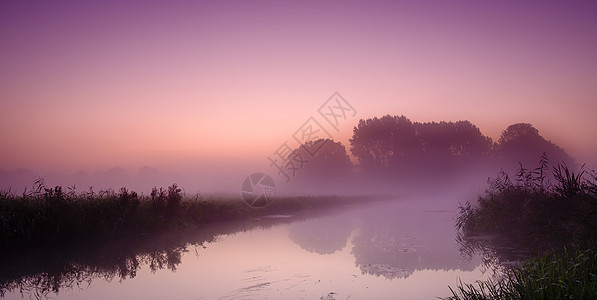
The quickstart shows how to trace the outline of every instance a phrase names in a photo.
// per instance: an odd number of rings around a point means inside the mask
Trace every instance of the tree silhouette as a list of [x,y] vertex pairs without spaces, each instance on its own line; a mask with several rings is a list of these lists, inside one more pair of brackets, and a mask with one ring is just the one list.
[[491,149],[492,143],[490,138],[483,135],[478,127],[468,121],[448,122],[443,121],[438,123],[434,122],[428,123],[414,123],[419,138],[423,146],[423,150],[424,154],[438,156],[457,156],[464,157],[476,155],[488,155]]
[[534,165],[542,153],[546,153],[549,158],[552,162],[558,163],[562,162],[571,163],[573,160],[563,149],[552,142],[544,139],[540,134],[538,130],[528,123],[517,123],[507,127],[502,133],[497,143],[495,151],[500,158],[510,161],[527,165]]
[[411,157],[421,151],[421,144],[417,137],[414,124],[407,118],[403,116],[393,116],[387,115],[381,118],[376,118],[364,120],[360,120],[358,124],[354,129],[352,139],[350,139],[351,147],[351,151],[354,156],[358,158],[361,165],[365,168],[376,169],[380,169],[392,167],[400,160],[407,157]]
[[455,138],[456,142],[453,146],[452,151],[453,155],[467,156],[488,155],[492,148],[493,143],[492,139],[483,135],[478,127],[468,121],[459,121],[453,124],[456,129]]
[[[352,169],[352,164],[345,148],[340,142],[336,142],[330,139],[321,139],[313,141],[308,141],[292,153],[296,154],[298,152],[303,162],[302,168],[297,174],[302,181],[317,181],[323,179],[336,179],[339,177],[344,177],[350,173]],[[314,149],[316,145],[323,145],[311,155],[303,149]]]
[[453,137],[452,137],[455,130],[452,123],[442,122],[438,123],[434,122],[428,123],[416,123],[417,131],[423,147],[423,153],[436,156],[445,156],[450,155]]
[[358,126],[354,128],[353,137],[350,141],[352,153],[359,161],[363,168],[371,170],[396,169],[417,163],[433,161],[450,161],[457,157],[486,156],[491,152],[492,140],[482,134],[478,128],[468,121],[448,122],[434,122],[426,123],[412,122],[404,116],[391,116],[387,115],[383,117],[364,120],[360,120]]
[[502,145],[522,140],[531,141],[535,140],[542,139],[539,134],[538,130],[528,123],[517,123],[507,127],[507,129],[503,131],[498,142],[498,144]]

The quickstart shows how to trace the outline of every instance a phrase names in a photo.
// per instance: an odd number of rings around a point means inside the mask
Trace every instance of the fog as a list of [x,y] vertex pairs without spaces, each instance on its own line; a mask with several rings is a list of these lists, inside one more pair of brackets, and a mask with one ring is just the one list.
[[496,142],[486,136],[473,124],[467,121],[449,122],[415,122],[403,116],[386,116],[378,118],[363,119],[354,127],[351,139],[343,143],[329,139],[312,140],[293,149],[289,147],[284,157],[265,153],[262,158],[244,159],[237,158],[197,161],[191,164],[160,169],[148,165],[126,169],[116,166],[111,168],[92,171],[79,170],[75,172],[40,172],[28,169],[0,170],[0,188],[15,194],[35,190],[35,184],[41,178],[46,187],[60,186],[82,192],[125,188],[147,195],[155,187],[159,188],[177,184],[187,196],[211,196],[215,195],[236,198],[240,196],[242,182],[251,174],[263,173],[271,177],[275,183],[276,195],[282,196],[299,195],[321,195],[418,194],[439,191],[461,191],[469,193],[482,192],[489,177],[495,177],[501,170],[514,175],[522,168],[533,170],[538,167],[543,154],[551,168],[563,163],[576,170],[583,163],[589,171],[595,165],[590,161],[579,161],[569,155],[566,150],[544,137],[529,123],[519,123],[509,126]]
[[229,160],[219,163],[211,163],[209,167],[193,170],[165,171],[145,165],[137,170],[128,170],[118,167],[93,172],[81,171],[70,173],[42,172],[26,169],[8,170],[0,170],[0,189],[17,194],[36,189],[35,180],[43,179],[47,187],[61,186],[66,189],[74,187],[76,192],[98,191],[109,189],[117,190],[124,187],[147,195],[153,187],[165,187],[176,184],[183,189],[186,195],[191,196],[198,194],[205,196],[215,195],[240,196],[242,181],[251,174],[263,172],[271,176],[276,183],[276,194],[280,196],[301,195],[355,195],[378,194],[406,194],[441,190],[482,191],[486,183],[488,177],[495,177],[502,168],[513,174],[519,169],[518,164],[513,163],[508,167],[490,160],[485,164],[473,164],[464,166],[422,170],[416,167],[403,169],[399,174],[366,172],[354,166],[346,173],[329,174],[324,177],[300,170],[289,182],[285,177],[276,174],[276,170],[268,167],[268,162],[264,159],[263,163],[244,164],[231,164]]

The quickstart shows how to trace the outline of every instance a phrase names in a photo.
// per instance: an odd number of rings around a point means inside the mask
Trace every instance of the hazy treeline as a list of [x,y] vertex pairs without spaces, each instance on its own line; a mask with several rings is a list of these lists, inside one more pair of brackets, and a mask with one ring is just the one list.
[[[443,181],[448,181],[447,175],[470,173],[471,176],[482,174],[483,179],[501,169],[513,169],[520,165],[534,165],[544,152],[552,162],[571,165],[574,161],[561,147],[541,136],[538,130],[528,123],[518,123],[508,126],[496,142],[484,135],[478,127],[468,121],[446,122],[414,122],[404,116],[395,116],[387,115],[380,118],[361,119],[354,128],[349,147],[332,140],[321,140],[310,143],[326,142],[312,157],[304,153],[305,159],[296,181],[298,185],[315,187],[323,185],[341,187],[354,186],[355,182],[371,181],[380,182],[387,181],[418,182],[429,180],[439,184]],[[308,143],[303,145],[308,150],[312,145]],[[347,147],[355,160],[351,161]]]

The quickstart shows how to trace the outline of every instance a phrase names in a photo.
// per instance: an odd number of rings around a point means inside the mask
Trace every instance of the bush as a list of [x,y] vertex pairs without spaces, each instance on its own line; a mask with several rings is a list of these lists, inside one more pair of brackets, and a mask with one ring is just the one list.
[[572,247],[576,244],[595,240],[597,236],[597,197],[595,176],[589,177],[583,166],[576,174],[565,165],[558,165],[552,168],[552,175],[557,183],[553,184],[546,180],[548,168],[547,158],[542,156],[540,167],[533,170],[527,170],[521,166],[514,183],[506,173],[502,171],[497,178],[489,181],[489,187],[485,194],[478,199],[476,207],[469,203],[460,206],[460,212],[456,224],[457,228],[464,238],[477,235],[489,234],[508,239],[522,247],[528,247],[533,251],[543,251],[553,249],[561,249],[565,246]]
[[[499,263],[503,261],[521,258],[512,256],[503,245],[507,244],[512,249],[526,249],[541,255],[525,261],[521,268],[506,268],[504,276],[496,281],[491,280],[478,282],[477,285],[460,283],[456,291],[450,289],[454,295],[449,299],[597,299],[597,250],[595,243],[597,236],[597,177],[595,171],[587,172],[582,165],[577,172],[573,172],[564,164],[553,167],[549,173],[547,156],[542,155],[539,168],[528,170],[520,166],[514,183],[503,170],[495,179],[489,181],[489,187],[483,196],[479,197],[476,207],[469,203],[460,206],[460,211],[456,225],[458,232],[457,238],[464,253],[482,252],[486,262]],[[489,235],[494,239],[479,239],[474,236]],[[553,185],[547,178],[549,174],[555,180]],[[573,249],[572,254],[566,249]]]

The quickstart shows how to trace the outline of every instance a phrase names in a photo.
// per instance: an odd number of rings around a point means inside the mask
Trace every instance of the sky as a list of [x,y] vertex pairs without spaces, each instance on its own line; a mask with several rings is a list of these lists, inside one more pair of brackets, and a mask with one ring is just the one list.
[[580,159],[593,159],[597,150],[597,83],[597,3],[592,1],[399,1],[381,2],[359,1],[2,1],[0,9],[0,170],[23,168],[46,172],[101,171],[117,166],[132,171],[146,165],[170,172],[204,171],[223,172],[236,168],[268,170],[268,157],[303,124],[337,91],[354,109],[356,115],[345,120],[331,135],[346,146],[358,119],[387,115],[402,115],[419,122],[469,120],[495,141],[507,126],[521,121],[533,124],[545,138],[553,141]]

